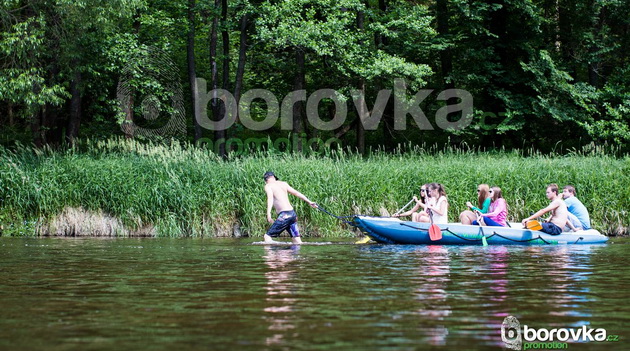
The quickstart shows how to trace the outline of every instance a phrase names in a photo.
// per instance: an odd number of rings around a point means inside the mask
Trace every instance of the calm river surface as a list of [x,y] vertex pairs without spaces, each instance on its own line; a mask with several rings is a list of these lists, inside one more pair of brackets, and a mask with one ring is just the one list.
[[396,350],[438,349],[445,350],[474,350],[499,349],[505,345],[501,339],[501,324],[508,314],[532,328],[605,328],[609,335],[619,335],[619,342],[584,342],[567,344],[570,350],[630,350],[630,275],[629,240],[615,239],[610,244],[593,246],[522,247],[353,245],[344,243],[318,246],[287,246],[265,247],[250,244],[254,240],[185,239],[36,239],[0,238],[0,350]]

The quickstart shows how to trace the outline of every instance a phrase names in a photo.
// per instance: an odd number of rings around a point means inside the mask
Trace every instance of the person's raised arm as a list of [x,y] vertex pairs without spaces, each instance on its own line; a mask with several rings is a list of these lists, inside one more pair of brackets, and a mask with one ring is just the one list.
[[[421,206],[421,202],[417,201],[416,205],[411,209],[405,212],[398,214],[393,215],[392,217],[403,217],[408,216],[417,211]],[[415,200],[415,197],[414,198]]]
[[[481,209],[477,207],[473,206],[467,206],[469,207],[474,211],[478,211],[483,214],[487,213],[489,210],[491,204],[491,200],[490,198],[486,198],[483,203],[483,207]],[[468,202],[467,205],[471,203],[469,202]]]
[[311,207],[316,208],[317,208],[317,204],[314,202],[310,200],[304,195],[287,184],[287,192],[299,198],[308,203]]

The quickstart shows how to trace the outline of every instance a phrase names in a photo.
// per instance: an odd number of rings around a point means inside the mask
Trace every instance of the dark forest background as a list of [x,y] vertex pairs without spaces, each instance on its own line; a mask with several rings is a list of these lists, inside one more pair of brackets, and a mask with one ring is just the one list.
[[[487,1],[303,0],[267,1],[187,0],[80,0],[0,0],[0,144],[10,145],[16,141],[58,147],[74,143],[77,138],[104,139],[114,136],[143,137],[129,128],[130,123],[145,128],[162,128],[180,110],[186,124],[172,129],[178,133],[164,134],[188,141],[259,137],[284,138],[290,133],[306,138],[339,138],[344,146],[363,152],[370,148],[394,149],[398,144],[463,144],[475,147],[532,148],[543,151],[578,148],[590,143],[605,144],[627,151],[630,138],[630,0],[493,0]],[[291,108],[292,131],[282,130],[279,122],[267,131],[252,131],[238,122],[225,131],[213,132],[198,125],[194,119],[195,77],[205,78],[208,87],[228,90],[237,100],[250,89],[269,89],[280,101],[292,91],[305,89],[308,95],[319,89],[334,89],[347,98],[348,114],[343,126],[329,132],[316,129],[307,122],[305,102],[296,102]],[[363,93],[370,110],[380,90],[393,89],[394,79],[405,79],[410,96],[424,88],[435,91],[419,104],[435,130],[420,130],[408,115],[407,130],[394,130],[394,105],[391,97],[377,130],[364,130],[351,98],[352,90]],[[436,127],[435,114],[440,107],[459,101],[439,101],[436,94],[450,88],[465,89],[475,98],[473,124],[461,131],[448,131]],[[254,100],[249,111],[256,120],[265,119],[267,107],[262,100]],[[323,119],[331,119],[335,111],[332,101],[324,99],[318,107]],[[221,118],[225,107],[215,99],[207,107],[212,120]]]

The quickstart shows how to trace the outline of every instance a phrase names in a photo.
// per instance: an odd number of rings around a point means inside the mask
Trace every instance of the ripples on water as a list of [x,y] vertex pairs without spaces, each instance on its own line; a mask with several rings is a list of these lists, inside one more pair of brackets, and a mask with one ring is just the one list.
[[625,242],[595,246],[472,247],[365,245],[291,246],[254,246],[243,240],[97,239],[4,239],[0,240],[1,271],[0,276],[0,350],[88,350],[95,349],[174,350],[220,349],[225,350],[316,350],[323,349],[380,350],[412,350],[426,348],[478,350],[503,347],[500,334],[501,323],[507,315],[517,316],[521,323],[537,328],[565,328],[589,325],[622,336],[619,343],[569,345],[573,350],[627,349],[626,330],[630,316],[627,276],[630,269]]

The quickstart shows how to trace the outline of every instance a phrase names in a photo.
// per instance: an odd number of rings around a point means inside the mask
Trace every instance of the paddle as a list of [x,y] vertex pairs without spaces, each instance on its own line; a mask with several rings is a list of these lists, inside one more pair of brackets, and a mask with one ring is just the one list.
[[442,239],[442,234],[441,230],[438,225],[434,224],[431,211],[429,209],[429,214],[431,225],[429,228],[429,234],[430,240],[435,241]]
[[527,221],[525,227],[528,229],[532,230],[539,231],[543,229],[542,226],[539,221],[535,220],[529,220],[531,221]]
[[392,216],[398,215],[399,214],[405,209],[413,202],[414,202],[414,199],[413,199],[409,201],[405,206],[400,209],[395,213]]
[[478,225],[480,226],[480,233],[482,237],[482,245],[485,246],[483,247],[488,246],[487,240],[483,231],[483,230],[482,226],[486,223],[483,222],[483,217],[482,217],[480,212],[479,211],[475,211],[477,218]]

